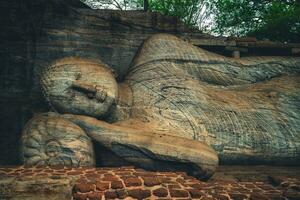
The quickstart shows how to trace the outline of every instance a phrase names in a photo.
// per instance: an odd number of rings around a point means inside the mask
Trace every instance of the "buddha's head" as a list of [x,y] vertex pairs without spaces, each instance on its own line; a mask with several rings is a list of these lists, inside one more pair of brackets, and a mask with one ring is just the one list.
[[92,116],[98,118],[103,118],[107,113],[116,100],[118,95],[118,86],[113,71],[99,60],[93,60],[70,57],[62,59],[56,61],[47,68],[42,74],[40,79],[43,92],[45,96],[52,108],[60,113],[67,113]]

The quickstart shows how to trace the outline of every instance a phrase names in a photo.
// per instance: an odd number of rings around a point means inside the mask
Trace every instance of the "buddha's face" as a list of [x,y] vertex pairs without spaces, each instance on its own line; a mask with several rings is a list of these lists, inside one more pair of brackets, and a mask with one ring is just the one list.
[[118,86],[112,71],[99,61],[99,62],[87,59],[71,58],[66,58],[57,61],[46,70],[44,72],[41,77],[41,83],[44,94],[52,107],[58,112],[94,116],[92,117],[102,118],[106,115],[110,108],[117,98],[118,92]]

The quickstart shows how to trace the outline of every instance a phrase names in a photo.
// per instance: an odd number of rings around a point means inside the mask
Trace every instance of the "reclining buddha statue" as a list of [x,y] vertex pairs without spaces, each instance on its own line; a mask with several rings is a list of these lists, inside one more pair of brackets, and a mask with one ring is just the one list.
[[25,164],[33,165],[92,166],[96,163],[91,139],[97,142],[118,156],[136,166],[152,170],[175,170],[184,171],[203,180],[211,176],[217,167],[219,160],[223,163],[259,163],[264,164],[286,162],[294,163],[300,160],[300,58],[284,57],[246,57],[239,59],[225,57],[194,46],[174,36],[165,34],[158,34],[150,37],[142,45],[132,63],[124,81],[117,84],[113,70],[100,61],[74,57],[57,60],[44,70],[41,76],[41,85],[46,98],[54,112],[36,115],[24,128],[22,139],[22,156]]

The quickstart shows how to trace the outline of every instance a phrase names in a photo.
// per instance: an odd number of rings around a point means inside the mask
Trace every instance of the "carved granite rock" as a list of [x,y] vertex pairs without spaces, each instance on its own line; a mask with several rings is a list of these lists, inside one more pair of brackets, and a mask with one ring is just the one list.
[[[184,170],[200,178],[209,178],[218,164],[218,159],[215,150],[223,163],[271,163],[284,161],[294,163],[299,160],[300,131],[300,80],[299,76],[300,68],[300,58],[280,57],[251,57],[240,59],[233,59],[208,52],[183,41],[171,35],[159,34],[151,37],[145,41],[133,61],[125,81],[117,85],[112,71],[99,61],[95,61],[79,58],[68,58],[57,61],[42,74],[41,81],[45,95],[52,107],[61,114],[59,116],[77,125],[89,136],[118,155],[138,166],[150,169]],[[50,112],[49,116],[57,115]]]
[[[214,173],[218,164],[218,158],[215,151],[204,143],[197,141],[175,136],[153,132],[151,130],[139,129],[124,126],[120,126],[117,124],[111,124],[98,120],[94,118],[80,115],[65,114],[60,116],[74,123],[79,126],[92,138],[115,153],[117,155],[129,162],[135,165],[150,170],[175,171],[185,171],[192,175],[201,179],[207,179]],[[48,113],[49,117],[50,116],[59,114]]]
[[39,114],[29,121],[23,131],[22,138],[22,159],[25,165],[32,166],[52,166],[61,165],[69,167],[90,166],[94,166],[95,164],[93,145],[90,139],[80,127],[59,116],[47,116],[43,114]]
[[118,87],[116,80],[112,75],[112,70],[100,61],[95,61],[76,58],[65,58],[67,59],[62,59],[54,63],[46,69],[41,78],[41,85],[47,100],[54,109],[62,113],[69,113],[87,115],[96,117],[103,116],[106,114],[118,95],[117,91]]
[[300,145],[300,57],[247,57],[240,59],[232,59],[209,52],[193,46],[171,35],[159,34],[151,37],[145,41],[141,49],[133,62],[126,80],[132,90],[133,97],[131,111],[131,118],[141,119],[145,125],[155,131],[172,133],[178,136],[202,141],[213,147],[217,152],[222,163],[269,163],[285,161],[287,163],[299,163],[300,153],[299,149]]
[[0,36],[1,40],[0,57],[1,66],[0,71],[0,129],[1,137],[6,139],[0,140],[0,165],[12,165],[21,164],[18,158],[19,152],[19,144],[20,134],[26,122],[37,112],[45,112],[50,108],[44,101],[39,82],[39,75],[41,70],[50,63],[58,59],[71,56],[78,56],[86,58],[100,59],[118,72],[118,78],[122,80],[128,68],[130,63],[142,41],[154,33],[163,32],[173,33],[186,38],[210,40],[212,36],[202,34],[198,31],[192,31],[182,23],[174,17],[163,16],[157,13],[136,11],[102,10],[95,10],[88,8],[79,0],[39,0],[29,1],[12,0],[8,1],[0,1],[0,25],[1,29]]

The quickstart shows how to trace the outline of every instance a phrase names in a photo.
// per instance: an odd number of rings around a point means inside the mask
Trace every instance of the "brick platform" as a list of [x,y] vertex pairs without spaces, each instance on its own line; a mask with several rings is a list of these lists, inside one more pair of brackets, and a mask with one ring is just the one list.
[[[63,182],[65,187],[66,193],[70,193],[74,200],[82,200],[87,199],[91,200],[108,199],[202,199],[207,200],[214,199],[227,200],[232,199],[236,200],[249,199],[255,199],[259,200],[270,199],[278,200],[293,199],[300,199],[300,179],[295,177],[275,176],[270,176],[268,182],[264,181],[246,181],[228,180],[228,178],[222,179],[222,177],[214,177],[210,182],[203,182],[180,172],[175,173],[169,172],[150,172],[131,167],[111,168],[79,168],[75,169],[61,168],[26,168],[21,166],[19,167],[10,167],[0,168],[0,199],[5,199],[15,195],[26,196],[28,197],[28,192],[33,195],[32,191],[24,191],[27,189],[35,190],[36,193],[43,192],[51,193],[53,189],[57,194],[64,192],[57,190],[62,182],[69,179],[69,182]],[[4,184],[3,181],[11,179],[20,182],[26,182],[26,186],[22,186],[21,192]],[[21,188],[21,187],[11,183],[11,187]],[[55,194],[46,198],[49,200],[53,197],[54,198]],[[66,199],[70,199],[66,194]],[[35,182],[38,180],[43,182]],[[53,180],[58,182],[53,183]]]

